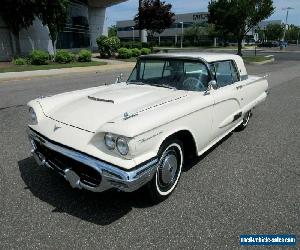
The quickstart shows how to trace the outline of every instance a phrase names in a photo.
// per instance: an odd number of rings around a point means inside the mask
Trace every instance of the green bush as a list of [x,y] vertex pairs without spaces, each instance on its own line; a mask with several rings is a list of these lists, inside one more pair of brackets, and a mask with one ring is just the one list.
[[143,48],[142,50],[141,48],[141,54],[143,55],[147,55],[151,53],[151,49],[147,48]]
[[117,52],[120,47],[120,39],[117,37],[113,37],[99,36],[96,41],[98,45],[99,52],[102,58],[103,57],[110,57],[115,53]]
[[132,51],[130,49],[126,48],[120,48],[118,51],[118,57],[122,59],[128,59],[132,57]]
[[69,63],[73,61],[75,61],[75,55],[73,53],[66,50],[58,50],[55,55],[55,62],[64,64]]
[[16,65],[26,65],[27,63],[26,59],[22,58],[17,58],[13,60],[13,63]]
[[141,54],[141,50],[137,48],[135,48],[131,50],[132,56],[133,57],[139,57]]
[[148,43],[142,42],[142,48],[149,48],[150,50],[151,46],[149,43]]
[[149,48],[151,47],[149,43],[142,42],[136,41],[124,41],[121,43],[121,47],[127,48],[130,49],[136,48],[140,49],[145,48]]
[[161,41],[159,46],[162,47],[170,47],[174,46],[174,42],[172,41],[167,40],[165,41]]
[[83,49],[79,52],[78,57],[78,61],[81,62],[91,62],[92,55],[91,51],[84,49]]
[[31,54],[30,55],[30,63],[34,65],[44,65],[48,64],[49,56],[50,55],[46,52],[42,50],[33,50]]
[[141,49],[142,47],[142,43],[138,41],[124,41],[126,42],[122,42],[121,45],[122,47],[130,49],[136,48]]

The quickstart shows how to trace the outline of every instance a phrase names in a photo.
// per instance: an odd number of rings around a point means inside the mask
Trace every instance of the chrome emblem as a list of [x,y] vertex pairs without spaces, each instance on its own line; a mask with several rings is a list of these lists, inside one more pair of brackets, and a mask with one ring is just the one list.
[[53,131],[55,132],[59,129],[62,128],[60,127],[56,125],[55,124]]

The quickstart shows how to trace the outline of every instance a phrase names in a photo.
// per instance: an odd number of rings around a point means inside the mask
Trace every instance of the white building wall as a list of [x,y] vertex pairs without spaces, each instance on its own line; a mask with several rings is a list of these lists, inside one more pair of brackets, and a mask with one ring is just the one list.
[[47,26],[43,26],[42,22],[40,20],[36,19],[33,24],[32,26],[27,29],[23,29],[20,33],[20,41],[21,53],[24,54],[29,54],[32,50],[37,49],[39,49],[47,51],[51,54],[53,54],[53,48],[52,43],[49,37],[49,31]]
[[12,44],[11,35],[9,31],[1,18],[0,16],[0,61],[7,61],[11,60],[12,56]]
[[97,50],[98,47],[96,41],[97,37],[103,34],[106,35],[107,35],[107,29],[105,26],[105,16],[106,10],[105,8],[95,7],[89,6],[89,23],[90,37],[91,49],[93,50]]
[[[175,19],[174,26],[176,23],[179,27],[175,27],[169,28],[165,30],[160,34],[160,37],[174,37],[175,40],[177,36],[181,36],[181,26],[180,22],[183,22],[186,26],[186,24],[199,23],[207,22],[208,20],[208,12],[195,12],[193,13],[179,14],[175,15]],[[125,20],[121,21],[117,21],[117,28],[129,28],[127,27],[135,26],[135,22],[132,20]],[[133,35],[131,30],[127,31],[118,31],[118,37],[121,38],[131,38]],[[135,38],[138,38],[139,34],[137,30],[135,33]],[[154,34],[155,38],[159,36],[158,34]],[[186,27],[184,27],[185,31]]]

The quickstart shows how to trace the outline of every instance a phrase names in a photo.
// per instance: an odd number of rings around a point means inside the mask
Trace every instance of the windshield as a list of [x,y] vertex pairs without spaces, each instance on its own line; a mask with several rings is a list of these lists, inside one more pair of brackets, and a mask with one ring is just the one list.
[[129,84],[145,84],[154,86],[159,87],[167,87],[181,90],[196,91],[203,91],[207,90],[209,79],[210,81],[208,70],[204,63],[197,61],[182,59],[140,59],[130,76],[127,82]]

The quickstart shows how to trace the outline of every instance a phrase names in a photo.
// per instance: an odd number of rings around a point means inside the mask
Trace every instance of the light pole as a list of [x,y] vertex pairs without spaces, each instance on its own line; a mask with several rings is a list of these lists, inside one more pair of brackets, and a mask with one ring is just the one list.
[[295,9],[291,7],[286,7],[288,8],[284,8],[281,10],[286,10],[286,15],[285,26],[284,30],[283,41],[285,41],[286,32],[288,27],[287,24],[288,26],[288,20],[289,10]]
[[297,39],[297,46],[299,46],[299,38],[300,34],[300,30],[299,28]]
[[139,0],[138,15],[138,24],[139,22],[138,26],[139,32],[139,38],[141,43],[143,39],[142,37],[143,33],[142,35],[141,22],[141,16],[140,18],[142,4],[142,0]]
[[132,38],[134,42],[135,40],[135,33],[134,33],[135,31],[135,27],[134,26],[130,27],[132,28]]
[[185,23],[181,22],[180,21],[181,27],[181,48],[183,48],[183,24]]

